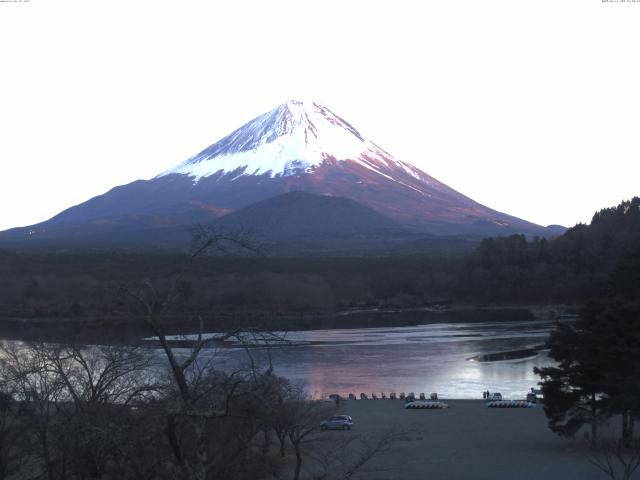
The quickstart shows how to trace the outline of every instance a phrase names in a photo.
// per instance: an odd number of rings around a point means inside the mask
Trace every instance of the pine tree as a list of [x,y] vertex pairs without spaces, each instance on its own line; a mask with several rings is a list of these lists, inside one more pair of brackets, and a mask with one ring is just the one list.
[[[579,320],[575,325],[559,324],[547,343],[550,349],[549,356],[559,364],[555,367],[535,368],[534,372],[542,377],[541,385],[544,398],[544,407],[551,430],[561,435],[572,436],[586,424],[591,425],[591,441],[594,446],[597,440],[597,426],[606,414],[604,392],[606,381],[606,375],[600,362],[601,343],[595,332],[591,331],[590,325],[582,325]],[[597,308],[595,305],[588,308]]]
[[610,278],[610,287],[607,297],[599,302],[592,302],[584,307],[578,320],[573,324],[560,324],[550,337],[548,343],[551,358],[558,362],[558,366],[534,369],[542,379],[541,385],[545,399],[545,411],[551,430],[562,435],[574,435],[584,424],[591,424],[593,446],[597,441],[597,424],[605,418],[620,414],[622,421],[622,443],[626,445],[632,442],[635,419],[640,418],[640,283],[638,273],[640,262],[640,248],[621,257]]

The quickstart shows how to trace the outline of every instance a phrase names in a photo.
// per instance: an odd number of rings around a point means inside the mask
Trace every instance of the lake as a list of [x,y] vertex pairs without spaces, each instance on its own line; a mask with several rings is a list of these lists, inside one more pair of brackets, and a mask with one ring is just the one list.
[[[478,356],[539,346],[544,343],[556,322],[550,320],[508,322],[456,323],[436,323],[416,326],[287,332],[286,337],[292,344],[276,348],[250,348],[251,355],[264,365],[270,360],[276,373],[297,382],[304,382],[309,393],[318,398],[333,393],[346,394],[363,392],[368,395],[395,392],[436,393],[443,398],[482,398],[482,391],[500,392],[507,398],[523,398],[532,386],[537,388],[538,377],[533,373],[533,366],[545,366],[552,363],[544,351],[535,352],[523,359],[485,362],[470,360]],[[247,353],[241,348],[206,350],[204,355],[216,355],[219,361],[230,368],[248,361]]]

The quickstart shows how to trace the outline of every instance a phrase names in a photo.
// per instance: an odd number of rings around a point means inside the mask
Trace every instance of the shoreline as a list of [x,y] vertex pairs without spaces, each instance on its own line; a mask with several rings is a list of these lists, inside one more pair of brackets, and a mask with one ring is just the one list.
[[[240,327],[257,327],[265,331],[290,331],[335,330],[369,328],[388,328],[446,323],[472,323],[556,320],[575,318],[576,306],[557,304],[529,305],[483,306],[458,304],[442,308],[433,305],[404,308],[380,307],[345,309],[334,312],[302,312],[298,313],[254,312],[222,312],[204,319],[205,332],[222,331]],[[97,340],[128,344],[135,343],[151,334],[140,319],[120,315],[108,317],[54,318],[48,317],[32,318],[0,316],[0,337],[9,340],[52,341],[73,338],[80,342],[89,342]],[[199,323],[169,318],[164,321],[166,335],[182,335],[198,333]]]

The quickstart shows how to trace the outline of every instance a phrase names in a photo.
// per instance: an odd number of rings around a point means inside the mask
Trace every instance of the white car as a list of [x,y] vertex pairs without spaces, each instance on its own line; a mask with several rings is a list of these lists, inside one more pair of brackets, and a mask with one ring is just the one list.
[[351,417],[347,415],[338,415],[330,418],[320,423],[320,428],[323,430],[333,429],[350,430],[353,425],[353,421]]

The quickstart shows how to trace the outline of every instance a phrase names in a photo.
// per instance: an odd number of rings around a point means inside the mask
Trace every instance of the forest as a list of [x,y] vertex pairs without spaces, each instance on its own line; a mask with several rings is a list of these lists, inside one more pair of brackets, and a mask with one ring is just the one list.
[[18,321],[23,328],[44,322],[51,324],[86,322],[102,325],[130,325],[130,314],[119,293],[123,285],[131,287],[148,280],[161,288],[172,283],[180,272],[180,298],[166,314],[178,323],[186,321],[191,312],[197,312],[208,321],[241,322],[245,319],[287,318],[290,326],[300,318],[305,327],[325,322],[322,318],[343,310],[369,308],[413,308],[434,307],[444,309],[459,305],[482,307],[556,304],[577,305],[607,292],[609,274],[640,248],[640,198],[636,197],[616,206],[596,212],[589,224],[578,224],[559,237],[548,239],[518,235],[484,239],[472,253],[465,255],[433,255],[429,253],[399,256],[271,257],[252,252],[230,255],[210,255],[189,263],[189,255],[128,254],[116,252],[74,253],[0,251],[0,316],[11,330]]

